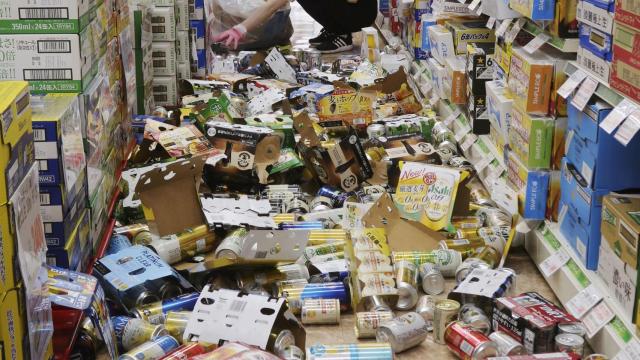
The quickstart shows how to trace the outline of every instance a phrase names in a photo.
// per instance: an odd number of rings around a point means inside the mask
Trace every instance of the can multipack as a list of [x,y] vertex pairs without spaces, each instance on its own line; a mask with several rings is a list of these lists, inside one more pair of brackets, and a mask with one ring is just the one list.
[[495,300],[493,312],[493,330],[504,332],[522,343],[529,353],[548,353],[554,351],[554,338],[557,332],[558,325],[578,322],[578,320],[535,292],[528,292],[517,296],[500,298]]

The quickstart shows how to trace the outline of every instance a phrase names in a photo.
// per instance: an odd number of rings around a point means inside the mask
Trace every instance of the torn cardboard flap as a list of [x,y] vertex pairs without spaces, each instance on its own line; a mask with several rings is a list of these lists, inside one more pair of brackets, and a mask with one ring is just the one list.
[[387,94],[391,94],[401,88],[402,84],[408,84],[407,79],[406,73],[404,67],[400,67],[396,72],[389,75],[382,79],[377,80],[375,85],[368,86],[362,89],[362,91],[372,91],[381,92]]
[[144,208],[145,216],[149,222],[150,230],[160,236],[175,234],[187,228],[198,226],[205,222],[199,201],[198,190],[206,157],[198,156],[188,159],[175,161],[154,169],[141,175],[135,190],[138,194]]
[[314,127],[314,123],[311,119],[306,111],[305,111],[294,117],[294,128],[301,136],[300,142],[302,142],[305,146],[310,147],[319,146],[321,143],[319,138],[315,131]]
[[429,251],[438,248],[438,241],[445,239],[444,235],[429,229],[420,223],[413,221],[402,219],[394,201],[388,193],[384,193],[373,205],[363,217],[361,222],[368,228],[385,228],[387,235],[389,246],[392,251]]

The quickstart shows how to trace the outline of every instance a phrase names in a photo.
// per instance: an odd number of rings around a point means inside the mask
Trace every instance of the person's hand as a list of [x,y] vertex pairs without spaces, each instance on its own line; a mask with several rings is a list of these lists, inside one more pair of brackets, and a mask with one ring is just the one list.
[[213,37],[213,41],[218,42],[222,42],[228,47],[232,49],[237,49],[239,42],[247,35],[247,30],[245,26],[241,24],[239,24],[226,31],[218,35]]

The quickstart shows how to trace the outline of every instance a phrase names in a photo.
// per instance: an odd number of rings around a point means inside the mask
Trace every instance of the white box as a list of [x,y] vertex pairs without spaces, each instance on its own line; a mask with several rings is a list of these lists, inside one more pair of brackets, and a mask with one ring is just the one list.
[[175,4],[176,22],[176,28],[178,31],[183,30],[189,30],[189,11],[188,0],[176,0]]
[[176,105],[178,100],[177,95],[178,95],[177,88],[177,80],[175,76],[165,77],[161,77],[157,76],[153,78],[152,84],[153,94],[154,101],[157,106],[172,106]]
[[9,0],[0,2],[0,34],[33,33],[78,33],[89,24],[91,18],[89,11],[93,5],[93,0],[58,0],[54,2],[49,0]]
[[509,6],[509,0],[484,0],[481,4],[482,13],[494,18],[497,20],[512,19],[521,17],[522,15],[517,12],[513,10]]
[[178,63],[183,62],[189,63],[190,59],[190,51],[189,30],[185,31],[179,30],[176,35],[176,58]]
[[608,34],[613,34],[614,14],[610,13],[606,10],[598,7],[586,1],[579,1],[576,14],[576,19],[580,22],[590,26],[596,29],[604,32]]
[[[621,307],[624,311],[622,315],[627,322],[632,322],[635,299],[634,295],[636,287],[637,271],[629,266],[625,266],[625,262],[616,255],[610,247],[609,242],[602,236],[599,249],[599,256],[597,274],[603,279],[605,284]],[[626,295],[626,291],[631,291],[631,296]]]
[[152,44],[153,74],[156,76],[166,76],[175,75],[177,62],[176,57],[176,48],[174,42],[153,42]]
[[513,99],[506,94],[506,86],[502,81],[494,80],[485,83],[486,89],[486,99],[487,109],[489,116],[489,120],[496,124],[501,131],[507,134],[511,120],[513,105]]
[[444,82],[447,75],[447,70],[445,66],[441,64],[433,58],[429,58],[427,63],[431,74],[431,79],[433,87],[433,93],[439,97],[439,98],[446,99],[445,88]]
[[432,6],[433,12],[435,16],[442,15],[446,16],[449,15],[467,15],[473,12],[469,9],[469,5],[462,2],[456,1],[438,0],[434,0]]
[[93,52],[90,39],[77,34],[21,34],[15,35],[9,34],[0,36],[0,51],[3,55],[0,59],[0,80],[25,80],[30,82],[31,90],[38,92],[82,92],[84,86],[88,85],[91,75],[91,70],[93,63]]
[[161,7],[155,6],[151,12],[152,16],[151,20],[153,41],[176,41],[176,29],[175,10],[173,6],[169,7]]
[[452,33],[442,25],[435,25],[428,28],[429,30],[429,39],[431,47],[431,53],[433,57],[441,64],[445,64],[447,58],[455,57],[455,50]]
[[177,65],[177,79],[179,80],[186,79],[190,79],[191,77],[190,63],[185,63],[179,62]]
[[610,77],[612,69],[612,64],[609,62],[597,56],[587,49],[580,47],[578,49],[576,62],[583,68],[603,82],[607,83],[610,81]]

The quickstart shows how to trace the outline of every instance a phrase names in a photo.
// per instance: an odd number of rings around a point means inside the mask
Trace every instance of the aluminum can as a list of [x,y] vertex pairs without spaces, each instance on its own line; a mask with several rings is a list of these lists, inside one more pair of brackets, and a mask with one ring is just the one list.
[[139,345],[147,341],[152,340],[160,336],[169,335],[169,334],[163,325],[157,325],[151,324],[141,319],[127,317],[125,316],[115,316],[111,318],[117,343],[120,347],[126,351],[130,350]]
[[166,335],[151,341],[146,342],[138,346],[119,357],[119,360],[156,360],[161,358],[179,346],[179,343],[172,336]]
[[412,262],[418,266],[424,263],[431,263],[437,265],[444,277],[451,277],[455,276],[456,270],[462,262],[462,254],[459,252],[454,250],[440,249],[439,249],[428,252],[410,251],[406,252],[392,252],[392,259],[394,263],[404,260]]
[[321,70],[322,66],[322,53],[316,49],[305,49],[304,52],[304,62],[305,62],[307,66],[307,70],[311,70],[316,69]]
[[215,257],[218,258],[237,259],[241,252],[246,238],[248,235],[248,230],[245,228],[238,228],[226,234],[227,235],[218,246],[215,251]]
[[389,343],[358,343],[356,344],[318,344],[307,347],[306,352],[306,360],[343,360],[347,359],[370,360],[394,360],[393,350]]
[[305,352],[302,349],[295,345],[291,345],[287,347],[284,350],[276,355],[285,360],[304,360],[305,356]]
[[572,353],[582,357],[584,350],[584,344],[585,342],[583,337],[575,334],[569,333],[563,333],[555,336],[555,347],[556,351],[568,353]]
[[396,304],[396,309],[401,310],[408,310],[412,308],[416,305],[418,298],[417,284],[418,278],[418,271],[416,265],[408,261],[401,261],[394,264],[396,284],[397,286],[399,298]]
[[373,295],[365,298],[364,301],[364,306],[367,311],[378,312],[392,312],[391,308],[383,297],[378,295]]
[[379,311],[377,312],[357,312],[355,322],[355,334],[358,339],[371,338],[375,338],[377,328],[384,322],[389,321],[393,319],[393,313],[389,311]]
[[286,329],[282,330],[276,335],[272,333],[272,336],[276,336],[275,337],[273,348],[273,352],[276,354],[283,352],[286,348],[290,346],[295,345],[295,338],[293,334],[290,330]]
[[436,301],[433,320],[434,342],[444,345],[445,344],[445,331],[450,322],[456,321],[460,308],[460,303],[454,300],[445,299]]
[[568,333],[577,335],[583,337],[586,335],[586,330],[584,326],[580,323],[564,323],[558,325],[558,332],[561,333]]
[[184,360],[199,355],[209,352],[208,348],[198,343],[194,342],[185,344],[184,344],[175,349],[165,356],[160,359],[162,360]]
[[373,139],[385,136],[385,125],[381,124],[372,124],[367,127],[367,128],[366,132],[370,139]]
[[470,303],[462,305],[459,314],[459,319],[467,326],[477,331],[479,331],[487,335],[491,332],[491,321],[484,312],[478,307]]
[[425,293],[431,295],[437,295],[443,293],[445,285],[445,280],[442,274],[439,270],[436,265],[429,263],[425,263],[419,266],[419,270],[421,281],[422,288]]
[[498,349],[498,355],[503,356],[507,356],[526,355],[527,352],[523,345],[504,332],[497,331],[490,334],[489,337],[496,345]]
[[[478,237],[476,238],[471,238],[449,239],[439,240],[439,248],[444,249],[454,250],[460,252],[467,252],[474,251],[478,248],[484,246],[485,244],[484,240]],[[472,232],[476,232],[473,229]]]
[[447,326],[445,333],[445,340],[448,348],[458,356],[461,360],[483,360],[487,358],[494,357],[498,355],[498,349],[495,343],[483,333],[463,325],[461,322],[453,322]]
[[169,311],[188,310],[193,310],[194,307],[201,293],[188,293],[174,298],[168,299],[139,307],[133,311],[133,315],[149,322],[153,324],[162,324],[165,320],[165,316]]
[[191,311],[168,311],[165,316],[165,321],[164,325],[169,334],[178,340],[182,343],[183,335],[186,328],[189,320],[192,313]]
[[428,323],[432,323],[434,319],[436,299],[434,296],[428,295],[421,295],[416,306],[416,312],[420,314]]
[[428,327],[426,322],[420,314],[414,312],[410,312],[380,325],[376,332],[376,338],[377,342],[388,342],[395,353],[399,353],[408,349],[420,345],[427,337],[428,332]]
[[338,299],[340,302],[342,311],[348,310],[350,299],[344,284],[341,282],[334,282],[330,283],[319,283],[297,284],[280,284],[278,291],[278,295],[286,298],[290,310],[295,314],[301,313],[302,303],[305,299]]
[[303,324],[338,324],[340,321],[340,303],[338,299],[305,299],[302,304],[301,315],[301,320]]
[[333,202],[330,198],[322,196],[316,196],[311,202],[309,206],[311,212],[313,212],[329,210],[333,209]]

